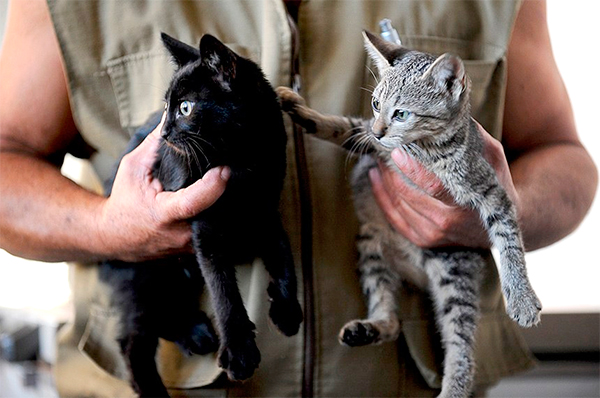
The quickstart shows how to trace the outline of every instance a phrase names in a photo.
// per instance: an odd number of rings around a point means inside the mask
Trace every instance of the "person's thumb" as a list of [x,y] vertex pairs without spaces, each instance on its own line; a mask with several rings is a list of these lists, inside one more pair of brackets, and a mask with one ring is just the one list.
[[229,167],[225,166],[219,166],[208,171],[203,178],[188,187],[182,189],[175,192],[162,192],[157,196],[158,210],[161,214],[160,218],[166,221],[176,221],[188,219],[211,207],[223,193],[231,173]]

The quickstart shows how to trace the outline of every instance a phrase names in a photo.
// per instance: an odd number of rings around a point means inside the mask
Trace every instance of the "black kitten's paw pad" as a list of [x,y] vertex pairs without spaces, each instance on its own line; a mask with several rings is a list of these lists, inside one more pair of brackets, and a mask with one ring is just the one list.
[[380,332],[372,322],[355,320],[348,323],[340,330],[339,339],[340,343],[352,347],[361,346],[379,343],[381,341],[380,336]]
[[237,381],[245,380],[251,377],[261,361],[261,355],[257,347],[253,335],[244,341],[236,341],[235,343],[222,347],[219,357],[219,366],[225,370],[230,380]]
[[515,291],[505,294],[507,298],[507,305],[506,310],[511,319],[512,319],[522,327],[531,327],[537,325],[540,321],[540,314],[542,307],[541,303],[539,299],[532,289],[525,289],[521,291]]
[[303,320],[303,313],[300,305],[295,297],[291,299],[273,299],[270,307],[269,314],[272,321],[279,330],[286,336],[292,336],[298,333],[300,325]]
[[298,106],[305,106],[305,100],[298,94],[289,88],[281,86],[275,89],[276,93],[279,99],[282,110],[289,113],[294,112],[294,109]]

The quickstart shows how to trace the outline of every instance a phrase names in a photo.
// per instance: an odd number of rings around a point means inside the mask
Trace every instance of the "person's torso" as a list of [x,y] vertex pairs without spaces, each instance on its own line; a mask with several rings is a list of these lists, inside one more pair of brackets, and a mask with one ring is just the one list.
[[[280,206],[297,265],[300,295],[311,292],[304,300],[305,330],[292,338],[281,337],[268,325],[266,293],[267,277],[261,266],[239,268],[239,278],[250,316],[258,326],[257,342],[264,360],[252,380],[229,388],[229,395],[299,395],[310,390],[315,396],[397,396],[405,393],[402,357],[411,355],[429,386],[439,386],[440,346],[429,313],[429,302],[424,294],[407,289],[401,292],[401,311],[408,354],[391,344],[355,349],[338,345],[337,334],[346,321],[362,317],[366,312],[355,271],[356,253],[354,239],[358,229],[347,176],[351,169],[345,150],[310,137],[300,138],[290,131],[288,135],[288,168]],[[73,113],[78,129],[87,142],[99,150],[93,161],[100,176],[106,178],[134,130],[153,112],[163,107],[163,96],[174,69],[160,41],[161,30],[194,46],[205,32],[214,35],[240,54],[259,63],[273,86],[290,85],[292,78],[293,39],[284,3],[279,0],[249,1],[240,0],[164,1],[90,1],[48,0],[66,65]],[[398,1],[313,0],[301,2],[298,17],[299,45],[299,71],[302,78],[302,93],[310,106],[324,113],[370,116],[370,89],[375,85],[362,41],[362,29],[378,33],[380,19],[389,18],[407,47],[439,54],[450,51],[462,57],[472,81],[472,107],[474,116],[493,136],[500,138],[506,74],[506,52],[518,6],[518,1]],[[494,264],[490,261],[488,282],[484,283],[482,307],[484,312],[478,337],[478,382],[487,383],[530,362],[509,320],[504,315]],[[168,384],[190,387],[206,384],[219,374],[212,358],[204,362],[179,356],[173,350],[158,356],[170,362],[163,375]],[[103,327],[88,323],[85,337],[110,338],[110,333],[93,332]],[[123,376],[123,369],[116,365],[110,370]]]

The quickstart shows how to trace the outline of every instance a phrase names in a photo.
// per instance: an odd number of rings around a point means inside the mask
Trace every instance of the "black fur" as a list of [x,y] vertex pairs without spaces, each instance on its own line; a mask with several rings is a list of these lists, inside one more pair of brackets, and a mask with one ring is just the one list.
[[[279,198],[285,173],[285,156],[286,136],[276,95],[256,64],[235,54],[214,37],[205,34],[198,50],[163,34],[163,41],[178,67],[166,95],[167,111],[154,172],[166,190],[174,191],[193,183],[213,166],[228,165],[232,173],[225,192],[215,204],[192,219],[194,255],[150,261],[142,264],[131,264],[108,260],[101,265],[100,277],[114,288],[114,302],[122,312],[122,329],[118,340],[130,368],[132,385],[140,396],[166,396],[167,392],[157,372],[154,357],[159,337],[175,342],[187,353],[205,354],[219,349],[219,363],[233,381],[250,378],[261,360],[255,341],[254,325],[248,318],[236,282],[234,265],[261,257],[272,279],[267,290],[272,302],[269,314],[275,325],[287,336],[297,334],[303,313],[297,300],[296,276],[289,243],[278,213]],[[205,283],[208,289],[215,314],[217,335],[205,313],[198,309],[198,299]],[[157,112],[132,139],[128,150],[135,148],[158,124],[161,115]],[[189,113],[185,116],[180,108],[182,101],[190,101]]]

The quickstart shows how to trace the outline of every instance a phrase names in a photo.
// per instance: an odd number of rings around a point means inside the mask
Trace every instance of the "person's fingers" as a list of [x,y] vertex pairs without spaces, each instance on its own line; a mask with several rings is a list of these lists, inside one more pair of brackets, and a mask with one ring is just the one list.
[[208,171],[203,178],[188,187],[182,189],[175,192],[161,192],[157,197],[157,204],[161,219],[170,220],[184,220],[192,217],[213,205],[223,193],[231,173],[231,170],[226,166],[219,166]]
[[406,202],[395,199],[396,195],[391,195],[385,187],[381,171],[377,168],[374,168],[369,171],[369,176],[373,193],[376,201],[390,223],[398,232],[414,243],[421,242],[422,238],[404,216],[402,212],[410,211]]
[[449,196],[440,179],[433,173],[425,168],[416,160],[400,149],[393,149],[391,156],[394,163],[403,174],[417,187],[426,193],[430,196],[445,202],[449,200]]
[[153,168],[159,146],[161,131],[166,118],[166,112],[164,112],[160,122],[156,128],[132,151],[126,155],[132,162],[141,165],[146,170],[150,170]]

